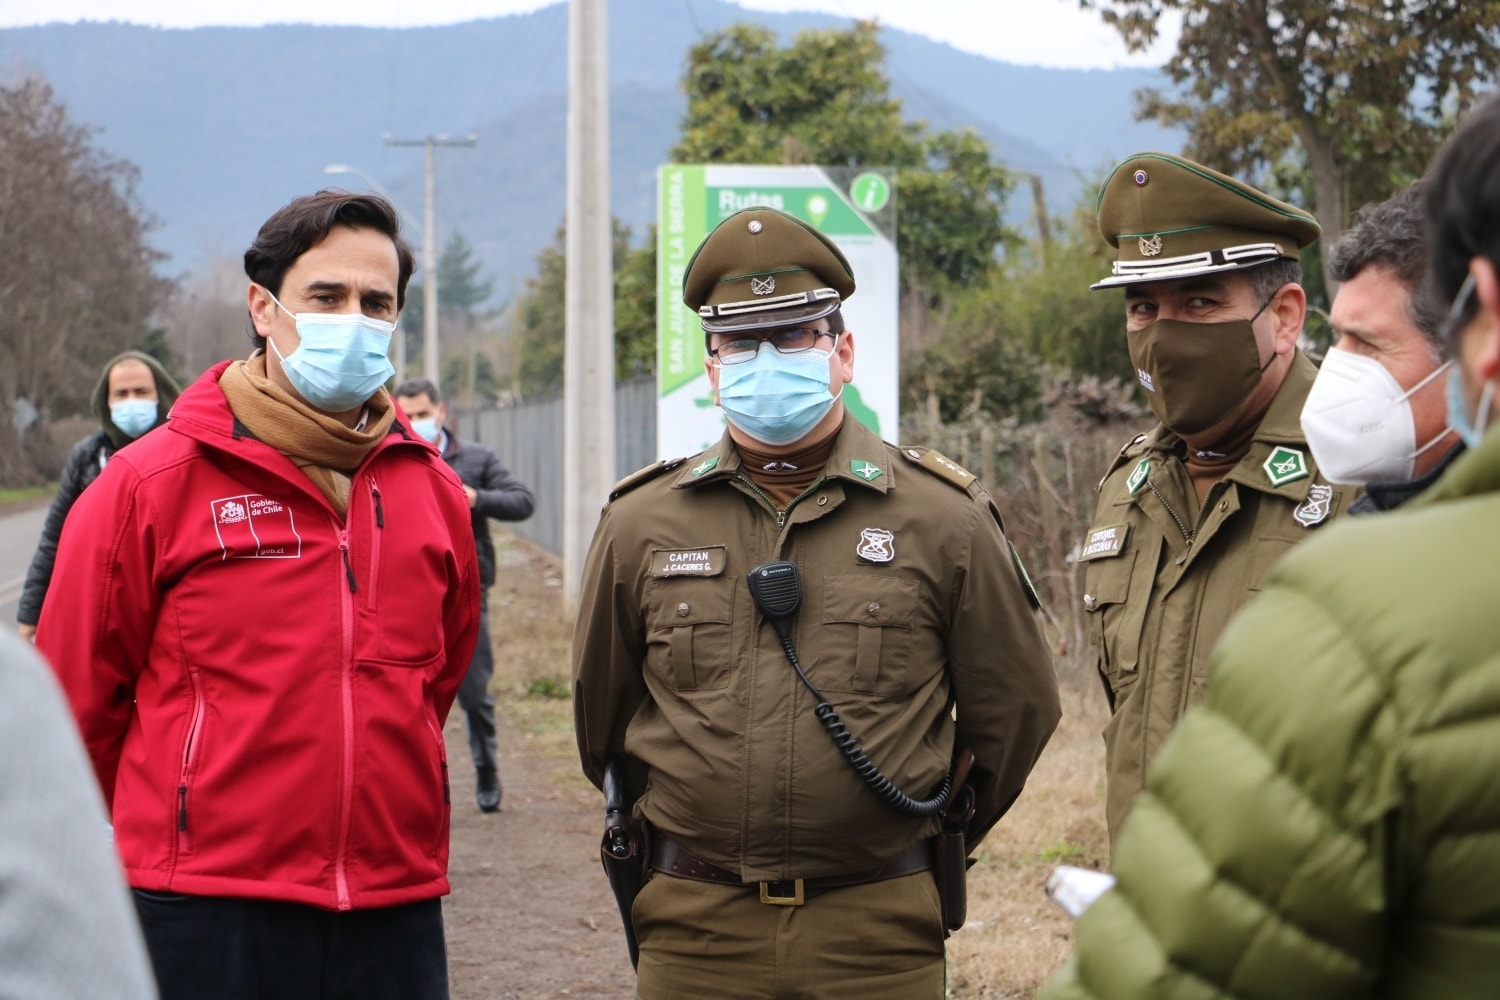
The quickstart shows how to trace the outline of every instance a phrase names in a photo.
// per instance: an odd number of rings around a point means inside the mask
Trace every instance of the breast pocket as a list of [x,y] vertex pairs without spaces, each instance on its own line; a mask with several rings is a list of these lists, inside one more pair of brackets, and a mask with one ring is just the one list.
[[647,595],[650,626],[645,668],[679,691],[710,690],[726,687],[732,675],[731,627],[735,594],[734,581],[721,578],[683,578],[656,580]]
[[813,670],[821,690],[896,696],[918,687],[943,666],[941,656],[934,654],[926,664],[913,655],[913,625],[918,602],[917,581],[895,577],[833,576],[825,578],[821,626],[815,644],[818,654]]
[[1140,593],[1132,595],[1132,580],[1138,553],[1131,549],[1112,557],[1090,562],[1085,574],[1085,594],[1083,600],[1090,644],[1096,649],[1100,672],[1108,686],[1112,700],[1117,701],[1135,682],[1139,662],[1141,637],[1150,595],[1148,586],[1142,585]]

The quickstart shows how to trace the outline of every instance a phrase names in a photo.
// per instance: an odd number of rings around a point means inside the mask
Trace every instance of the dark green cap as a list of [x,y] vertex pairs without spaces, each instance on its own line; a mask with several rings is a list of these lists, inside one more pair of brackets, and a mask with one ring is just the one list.
[[726,218],[704,239],[689,262],[684,276],[683,302],[698,313],[705,333],[729,333],[777,327],[815,320],[833,313],[855,290],[855,281],[847,259],[828,238],[805,222],[768,206],[743,210]]
[[1159,152],[1142,152],[1119,163],[1101,189],[1097,207],[1099,232],[1119,252],[1110,276],[1090,287],[1097,289],[1153,281],[1172,280],[1250,267],[1277,259],[1298,260],[1300,249],[1316,241],[1322,230],[1310,213],[1271,197],[1246,184],[1187,159]]

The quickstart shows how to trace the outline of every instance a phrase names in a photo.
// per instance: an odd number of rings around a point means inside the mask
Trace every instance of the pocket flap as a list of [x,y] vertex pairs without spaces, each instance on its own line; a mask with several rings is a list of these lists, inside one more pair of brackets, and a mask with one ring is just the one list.
[[732,587],[727,581],[704,578],[681,577],[665,581],[655,588],[651,625],[654,630],[666,630],[706,623],[729,624],[732,620]]
[[849,623],[868,626],[910,628],[918,598],[917,581],[898,577],[863,575],[825,576],[823,623]]

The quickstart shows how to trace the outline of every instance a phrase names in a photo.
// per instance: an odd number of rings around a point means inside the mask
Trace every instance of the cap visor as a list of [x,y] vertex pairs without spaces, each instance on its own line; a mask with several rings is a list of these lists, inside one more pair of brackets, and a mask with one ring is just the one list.
[[816,320],[830,315],[840,307],[841,300],[834,298],[805,305],[758,311],[745,312],[725,317],[701,318],[701,326],[705,333],[720,334],[741,332],[792,326]]

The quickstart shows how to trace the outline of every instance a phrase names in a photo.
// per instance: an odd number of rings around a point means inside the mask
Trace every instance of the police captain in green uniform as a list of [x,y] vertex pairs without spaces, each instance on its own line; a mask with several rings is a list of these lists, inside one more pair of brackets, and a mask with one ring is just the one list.
[[1113,716],[1106,727],[1107,816],[1112,843],[1151,761],[1184,711],[1204,694],[1209,653],[1227,623],[1283,553],[1346,510],[1349,488],[1331,485],[1318,471],[1300,426],[1300,413],[1317,371],[1297,347],[1307,309],[1298,252],[1317,239],[1321,231],[1313,216],[1216,171],[1180,157],[1146,151],[1117,165],[1099,194],[1098,230],[1118,254],[1110,275],[1092,288],[1124,288],[1128,347],[1139,383],[1160,425],[1124,446],[1100,483],[1097,514],[1081,545],[1089,635]]
[[[655,465],[618,483],[603,513],[583,573],[572,660],[577,738],[584,772],[598,786],[608,758],[624,756],[638,800],[633,813],[649,827],[651,877],[634,903],[641,998],[942,998],[945,937],[929,844],[941,819],[907,815],[860,778],[814,712],[819,692],[881,775],[910,800],[929,800],[944,781],[958,747],[972,750],[975,809],[962,832],[969,853],[1015,800],[1060,715],[1055,675],[1030,592],[989,493],[969,473],[931,450],[888,445],[846,413],[838,395],[854,375],[855,344],[839,309],[856,285],[847,260],[820,232],[781,211],[760,207],[731,215],[704,240],[686,270],[683,299],[703,320],[710,384],[729,425],[720,442],[701,454]],[[807,682],[796,671],[771,620],[759,613],[746,578],[752,569],[781,560],[797,565],[801,600],[787,635]]]

